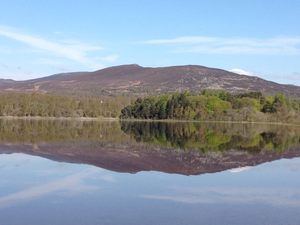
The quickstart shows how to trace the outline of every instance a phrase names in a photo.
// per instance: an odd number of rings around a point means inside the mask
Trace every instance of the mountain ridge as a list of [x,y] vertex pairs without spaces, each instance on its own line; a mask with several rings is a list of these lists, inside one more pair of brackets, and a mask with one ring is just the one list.
[[86,72],[69,72],[67,73],[60,73],[56,74],[43,77],[27,80],[24,81],[27,82],[35,82],[50,81],[57,80],[73,76],[78,75]]
[[242,92],[259,91],[265,93],[283,92],[289,94],[300,94],[300,86],[279,84],[275,82],[265,80],[261,78],[253,76],[241,75],[221,69],[207,67],[196,65],[190,65],[163,67],[142,67],[136,64],[123,65],[110,67],[92,72],[81,72],[58,74],[37,79],[25,81],[2,83],[0,81],[0,92],[14,91],[17,92],[31,92],[36,91],[44,93],[69,92],[78,92],[83,91],[87,92],[100,91],[106,93],[107,95],[136,93],[136,95],[162,94],[180,92],[187,90],[197,93],[204,89],[215,90],[224,90],[228,92]]

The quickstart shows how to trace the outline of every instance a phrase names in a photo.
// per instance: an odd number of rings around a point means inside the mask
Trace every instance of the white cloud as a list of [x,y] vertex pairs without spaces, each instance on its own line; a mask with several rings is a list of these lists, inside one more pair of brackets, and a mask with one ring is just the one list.
[[65,40],[63,44],[51,42],[41,38],[33,36],[34,35],[23,34],[10,28],[6,27],[0,26],[0,35],[19,41],[32,47],[39,50],[42,50],[55,55],[73,60],[93,69],[98,69],[103,68],[103,65],[98,63],[94,60],[87,57],[86,55],[88,51],[94,51],[103,49],[102,47],[94,46],[77,42],[66,41]]
[[55,65],[51,66],[51,68],[52,68],[59,71],[64,72],[69,72],[72,70],[67,67],[63,65],[57,66],[53,66]]
[[11,51],[6,47],[0,47],[0,53],[11,53]]
[[119,57],[119,55],[112,55],[108,56],[101,59],[107,62],[115,62]]
[[36,63],[46,65],[61,65],[63,64],[59,61],[54,60],[50,59],[40,59],[35,62]]
[[35,62],[36,63],[44,65],[47,65],[56,70],[64,72],[69,71],[73,71],[66,66],[60,61],[53,60],[49,59],[40,59]]
[[292,75],[288,76],[286,76],[286,78],[294,80],[300,80],[300,73],[298,72],[294,72]]
[[216,42],[221,40],[220,38],[208,37],[192,37],[186,36],[188,37],[181,37],[173,39],[167,39],[153,40],[145,41],[142,43],[151,44],[156,44],[173,43],[205,43]]
[[1,73],[1,78],[7,79],[11,79],[19,81],[26,80],[28,80],[29,75],[30,77],[30,79],[38,78],[46,76],[49,76],[49,74],[34,74],[34,76],[31,72],[27,71],[23,71],[17,70],[20,72],[6,72],[0,71]]
[[280,37],[269,39],[262,39],[240,38],[228,38],[206,37],[188,37],[180,37],[173,39],[166,39],[150,40],[142,42],[148,44],[179,44],[182,46],[172,51],[177,53],[192,52],[198,53],[221,54],[250,54],[273,55],[300,55],[300,37]]
[[238,73],[236,74],[251,76],[255,76],[253,72],[249,72],[239,69],[233,69],[229,70],[229,72]]

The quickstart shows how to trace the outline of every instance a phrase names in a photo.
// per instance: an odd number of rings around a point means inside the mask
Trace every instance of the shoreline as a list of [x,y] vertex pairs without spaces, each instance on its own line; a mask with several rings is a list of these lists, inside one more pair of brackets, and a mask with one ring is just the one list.
[[204,121],[188,120],[170,120],[166,119],[160,120],[155,120],[137,119],[119,119],[117,120],[124,121],[132,121],[149,122],[168,122],[172,123],[183,122],[202,123],[226,123],[243,124],[263,124],[280,125],[296,126],[300,126],[300,124],[283,123],[279,122],[257,122],[239,121],[207,121],[209,120]]
[[78,120],[91,121],[95,121],[100,120],[100,121],[104,120],[109,121],[116,121],[120,119],[118,118],[111,118],[101,117],[97,118],[89,117],[29,117],[21,116],[23,117],[13,116],[0,116],[0,119],[21,119],[32,120],[30,119],[37,120],[43,119],[56,120]]
[[238,124],[265,124],[276,125],[295,126],[300,126],[299,124],[294,124],[278,122],[258,122],[238,121],[206,121],[186,120],[174,120],[166,119],[160,120],[140,119],[124,119],[109,117],[111,118],[105,117],[94,118],[92,117],[32,117],[4,116],[0,116],[0,119],[21,119],[32,120],[30,119],[37,120],[45,119],[54,120],[71,120],[92,121],[129,121],[136,122],[155,122],[180,123],[188,123],[186,122],[193,123],[228,123],[233,124],[231,123]]

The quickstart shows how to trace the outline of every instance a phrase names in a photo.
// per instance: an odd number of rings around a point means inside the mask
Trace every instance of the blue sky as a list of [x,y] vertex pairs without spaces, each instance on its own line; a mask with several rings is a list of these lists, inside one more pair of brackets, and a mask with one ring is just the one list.
[[286,83],[300,85],[300,0],[254,0],[250,1],[232,0],[162,0],[130,0],[126,1],[120,0],[104,1],[94,0],[78,1],[54,0],[50,1],[24,0],[3,0],[1,4],[0,25],[0,78],[20,80],[24,80],[63,72],[86,71],[93,71],[107,67],[125,64],[138,64],[145,67],[156,67],[182,65],[199,65],[243,73],[249,75],[253,75],[280,83]]

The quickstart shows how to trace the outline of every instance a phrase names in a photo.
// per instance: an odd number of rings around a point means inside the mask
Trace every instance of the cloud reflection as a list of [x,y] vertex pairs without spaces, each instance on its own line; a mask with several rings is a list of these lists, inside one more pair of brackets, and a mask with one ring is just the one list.
[[100,177],[100,179],[105,181],[112,182],[116,182],[116,180],[113,176],[109,175],[104,175]]
[[51,193],[58,192],[64,195],[73,195],[78,193],[94,191],[101,188],[98,186],[86,185],[83,180],[99,172],[99,170],[95,169],[87,169],[71,176],[64,177],[66,178],[56,180],[45,184],[30,188],[29,189],[12,194],[0,198],[0,208],[8,207],[21,201],[31,200]]
[[201,203],[204,204],[218,204],[222,203],[227,204],[265,204],[275,206],[281,206],[300,207],[300,190],[293,188],[244,188],[212,187],[191,188],[173,187],[169,189],[171,189],[176,192],[171,195],[141,195],[142,198],[162,200],[167,200],[184,203],[193,204]]
[[288,164],[284,165],[284,167],[290,169],[292,171],[299,171],[300,167],[300,164],[298,163],[294,163],[292,164]]
[[[262,165],[262,168],[281,169],[286,169],[290,171],[295,172],[299,171],[300,167],[300,158],[295,158],[293,159],[283,159],[269,163],[266,163]],[[253,169],[258,169],[253,167]]]
[[247,167],[241,167],[229,170],[231,173],[238,173],[244,171],[250,170],[253,168],[249,166],[245,166]]

